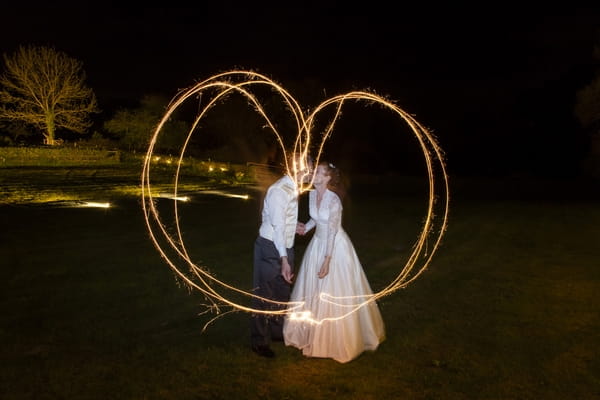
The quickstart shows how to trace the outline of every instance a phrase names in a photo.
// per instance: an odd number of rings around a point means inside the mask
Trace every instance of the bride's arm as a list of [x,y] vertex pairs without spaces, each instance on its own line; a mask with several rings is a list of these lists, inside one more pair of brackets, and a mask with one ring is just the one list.
[[335,196],[332,200],[329,205],[328,234],[325,258],[318,274],[319,279],[325,277],[329,272],[329,266],[333,249],[334,241],[340,225],[342,212],[342,206],[339,197]]
[[329,207],[328,230],[327,244],[326,251],[326,255],[331,256],[333,248],[335,237],[338,231],[340,225],[342,214],[342,206],[339,198],[336,194],[331,200]]

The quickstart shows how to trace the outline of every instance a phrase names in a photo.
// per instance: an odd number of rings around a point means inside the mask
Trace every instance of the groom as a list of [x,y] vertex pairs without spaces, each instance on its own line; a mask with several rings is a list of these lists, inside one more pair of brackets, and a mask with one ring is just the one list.
[[254,312],[251,317],[251,340],[252,350],[260,356],[271,358],[275,356],[269,345],[272,340],[279,341],[283,340],[283,327],[284,315],[269,315],[269,312],[285,309],[284,303],[289,300],[293,275],[294,259],[294,243],[295,235],[299,230],[303,230],[303,224],[298,222],[298,204],[299,186],[303,183],[309,182],[311,177],[312,161],[299,153],[293,153],[288,161],[286,174],[268,188],[263,204],[262,213],[262,222],[254,246],[253,294],[258,297],[252,299],[252,309],[266,312]]

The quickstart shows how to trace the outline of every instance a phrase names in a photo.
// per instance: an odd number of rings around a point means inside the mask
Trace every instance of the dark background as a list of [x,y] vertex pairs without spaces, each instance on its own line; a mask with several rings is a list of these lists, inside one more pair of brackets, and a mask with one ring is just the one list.
[[[106,119],[118,108],[137,105],[142,96],[157,93],[171,97],[184,88],[217,73],[239,68],[261,72],[285,86],[305,107],[314,107],[327,97],[353,90],[372,90],[391,99],[434,132],[446,154],[449,171],[456,175],[573,177],[581,174],[581,162],[589,150],[589,138],[578,125],[573,113],[576,92],[590,82],[598,71],[598,61],[593,56],[594,45],[600,44],[600,6],[546,6],[533,10],[505,3],[470,6],[460,3],[415,5],[391,2],[364,2],[356,6],[323,2],[318,7],[303,3],[280,5],[253,3],[210,5],[201,3],[193,7],[115,7],[108,5],[67,6],[57,3],[4,8],[0,28],[0,52],[10,54],[22,44],[49,45],[83,62],[89,85],[95,92]],[[381,137],[376,121],[369,121],[336,137],[330,153],[340,164],[378,171],[411,168],[421,156],[410,139]]]

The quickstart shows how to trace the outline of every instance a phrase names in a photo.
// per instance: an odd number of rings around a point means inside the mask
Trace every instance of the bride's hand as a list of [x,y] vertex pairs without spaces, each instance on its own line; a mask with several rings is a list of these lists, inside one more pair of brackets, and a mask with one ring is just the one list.
[[328,256],[326,256],[324,261],[318,273],[318,277],[321,278],[323,278],[328,275],[329,271],[329,265],[330,257]]

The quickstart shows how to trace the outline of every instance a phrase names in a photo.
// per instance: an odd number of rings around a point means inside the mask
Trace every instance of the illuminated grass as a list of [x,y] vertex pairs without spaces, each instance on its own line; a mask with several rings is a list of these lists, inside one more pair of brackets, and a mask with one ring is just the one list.
[[[138,165],[126,165],[122,166],[97,168],[93,167],[28,167],[0,168],[0,204],[42,204],[63,201],[109,201],[116,198],[126,197],[141,198],[140,169]],[[196,174],[184,176],[178,186],[178,192],[184,195],[221,187],[228,187],[247,186],[250,181],[246,180],[237,180],[228,175],[218,171],[213,173]],[[173,175],[171,170],[159,170],[156,176],[156,183],[152,186],[156,196],[173,192]]]

